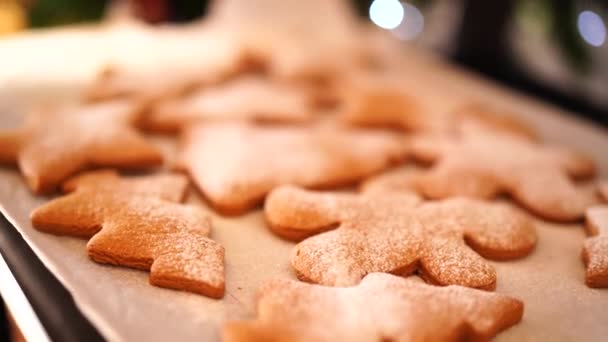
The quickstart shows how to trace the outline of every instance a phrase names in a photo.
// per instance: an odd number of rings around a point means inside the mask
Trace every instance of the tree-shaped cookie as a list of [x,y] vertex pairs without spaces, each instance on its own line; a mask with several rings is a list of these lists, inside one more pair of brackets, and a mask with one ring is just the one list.
[[307,187],[330,187],[354,182],[386,168],[395,162],[404,158],[407,151],[401,137],[392,133],[349,129],[335,126],[294,127],[268,126],[257,126],[249,124],[229,123],[216,123],[194,126],[185,132],[178,168],[186,170],[203,193],[215,208],[221,212],[229,214],[237,214],[246,211],[261,202],[267,193],[277,186],[284,184],[295,184]]
[[160,103],[146,118],[146,127],[158,131],[166,131],[173,132],[190,123],[197,121],[222,120],[240,120],[274,122],[303,122],[312,118],[312,109],[304,92],[293,86],[278,83],[261,77],[251,76],[242,77],[211,87],[206,87],[180,98],[172,98]]
[[367,273],[380,272],[407,275],[416,271],[429,282],[444,285],[454,284],[483,289],[493,289],[496,284],[495,270],[481,256],[492,259],[503,260],[523,257],[535,247],[536,233],[531,220],[506,205],[489,203],[463,198],[457,198],[434,202],[422,202],[416,196],[394,192],[375,192],[360,194],[317,192],[286,186],[275,189],[266,200],[265,209],[266,220],[273,231],[281,236],[295,240],[310,236],[297,245],[292,253],[291,264],[300,280],[326,285],[341,286],[357,284]]
[[187,188],[187,180],[181,175],[155,175],[123,178],[112,172],[105,171],[81,175],[67,182],[64,189],[70,193],[49,202],[34,210],[31,215],[33,225],[39,230],[54,234],[90,238],[87,247],[89,256],[96,262],[146,270],[150,271],[150,284],[162,287],[193,292],[220,299],[224,293],[224,248],[208,237],[211,226],[210,218],[197,207],[179,204]]
[[[587,268],[586,273],[586,282],[589,287],[608,287],[608,205],[599,205],[587,209],[586,214],[586,231],[589,236],[584,243],[582,255],[583,260]],[[608,192],[604,193],[606,183],[600,186],[600,191],[605,200],[608,200]]]
[[413,154],[420,160],[433,163],[431,169],[416,181],[418,190],[429,198],[438,199],[456,196],[467,196],[488,199],[504,193],[508,194],[523,206],[536,214],[545,218],[560,221],[581,219],[588,204],[588,196],[578,190],[570,179],[590,177],[594,174],[594,163],[584,155],[566,149],[539,144],[510,135],[476,130],[461,135],[448,137],[422,137],[415,139],[412,145]]
[[96,166],[126,168],[139,168],[155,166],[162,163],[162,156],[158,150],[136,131],[133,125],[138,115],[138,108],[129,102],[116,101],[101,104],[43,111],[30,115],[22,128],[11,132],[0,133],[0,161],[17,163],[29,186],[35,193],[48,193],[68,177],[89,166]]
[[504,295],[457,286],[438,287],[386,274],[374,273],[365,277],[361,283],[355,287],[341,288],[327,287],[280,279],[269,282],[261,289],[258,301],[258,318],[251,320],[227,322],[223,330],[223,338],[225,342],[258,341],[402,341],[415,342],[438,341],[488,341],[502,331],[518,323],[522,318],[524,305],[520,300]]

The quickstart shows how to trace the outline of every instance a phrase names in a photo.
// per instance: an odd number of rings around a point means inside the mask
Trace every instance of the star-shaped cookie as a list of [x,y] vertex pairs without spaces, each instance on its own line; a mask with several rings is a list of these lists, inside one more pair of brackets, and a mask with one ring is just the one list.
[[53,234],[89,238],[87,249],[89,256],[96,262],[150,271],[150,283],[156,286],[193,292],[214,298],[221,298],[224,293],[224,248],[208,237],[211,229],[210,218],[197,207],[180,204],[188,185],[185,176],[160,174],[125,178],[109,171],[84,174],[68,181],[65,187],[68,194],[53,200],[34,210],[31,215],[32,224],[39,230]]
[[331,187],[352,183],[388,167],[406,156],[407,150],[401,136],[390,133],[350,129],[337,126],[292,127],[278,126],[259,126],[241,123],[199,124],[186,131],[183,137],[181,155],[177,165],[178,169],[186,170],[212,205],[219,211],[226,214],[240,214],[252,208],[261,202],[267,193],[277,186],[284,184],[295,184],[307,187]]
[[393,192],[373,192],[361,194],[310,191],[290,186],[283,186],[272,191],[265,202],[265,216],[270,228],[279,235],[292,240],[299,240],[308,236],[293,249],[291,263],[299,279],[324,285],[344,286],[357,284],[367,273],[380,272],[407,275],[416,271],[429,282],[442,285],[457,285],[492,290],[496,284],[496,270],[481,257],[499,260],[507,260],[526,256],[534,247],[537,239],[534,226],[531,220],[511,207],[464,198],[456,198],[434,202],[422,202],[416,195]]
[[228,342],[255,341],[404,341],[412,342],[441,341],[488,341],[502,331],[518,323],[522,318],[524,305],[520,300],[504,295],[457,286],[438,287],[386,274],[374,273],[366,276],[360,284],[354,287],[342,288],[327,287],[280,279],[269,282],[261,289],[258,301],[258,317],[252,320],[228,322],[223,328],[223,340]]
[[160,165],[162,161],[162,154],[140,134],[133,126],[139,115],[137,106],[125,101],[115,101],[99,104],[44,110],[31,115],[27,120],[24,126],[11,132],[0,133],[0,160],[7,162],[17,162],[22,173],[31,189],[37,193],[47,193],[53,190],[68,177],[85,168],[89,167],[144,168]]
[[582,154],[563,148],[539,144],[513,135],[479,130],[473,130],[457,136],[433,136],[419,137],[413,140],[412,149],[415,158],[433,164],[429,171],[416,180],[416,188],[427,197],[434,199],[461,196],[489,199],[501,194],[508,194],[520,204],[543,218],[559,221],[568,221],[580,219],[589,203],[589,196],[578,190],[570,178],[587,178],[593,176],[595,169],[593,161]]
[[245,76],[210,87],[206,87],[180,98],[172,98],[159,103],[146,117],[145,127],[156,131],[175,132],[185,125],[199,121],[222,120],[238,120],[272,122],[303,122],[312,119],[312,109],[305,94],[296,87],[279,83],[257,76]]

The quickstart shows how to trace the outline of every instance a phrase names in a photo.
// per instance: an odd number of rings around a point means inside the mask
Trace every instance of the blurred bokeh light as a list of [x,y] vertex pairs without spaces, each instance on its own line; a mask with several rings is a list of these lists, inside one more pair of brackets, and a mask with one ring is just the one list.
[[577,25],[579,32],[584,40],[589,44],[593,46],[598,47],[602,45],[605,41],[606,37],[606,27],[601,17],[597,13],[590,11],[582,11],[578,17]]
[[401,3],[397,0],[374,0],[370,6],[369,15],[373,23],[382,28],[387,29],[393,29],[397,27],[402,23],[404,16],[404,9]]

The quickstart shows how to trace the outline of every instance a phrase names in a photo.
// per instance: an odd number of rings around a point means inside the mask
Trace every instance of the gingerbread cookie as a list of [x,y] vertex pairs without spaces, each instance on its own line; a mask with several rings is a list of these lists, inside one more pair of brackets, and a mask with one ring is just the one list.
[[313,114],[305,94],[296,87],[277,83],[257,76],[247,76],[238,78],[213,87],[203,88],[184,97],[169,99],[158,104],[146,118],[146,126],[157,131],[166,131],[173,132],[178,130],[183,126],[198,121],[221,120],[243,120],[273,122],[302,122],[310,120]]
[[49,202],[34,210],[31,215],[33,226],[39,230],[54,234],[90,238],[87,247],[89,256],[96,262],[151,271],[149,282],[156,286],[193,292],[214,298],[221,298],[224,293],[224,248],[208,237],[211,229],[210,218],[197,207],[179,204],[187,188],[187,180],[182,175],[156,175],[133,177],[120,177],[112,172],[104,171],[81,175],[68,181],[65,187],[70,193]]
[[0,155],[2,160],[17,163],[29,186],[35,193],[48,193],[68,177],[89,166],[99,166],[123,168],[143,168],[160,165],[162,161],[161,153],[132,127],[139,114],[136,106],[129,102],[116,101],[100,104],[45,111],[31,116],[22,128],[15,131],[0,134]]
[[543,218],[559,221],[568,221],[580,219],[589,203],[588,196],[578,190],[569,178],[585,178],[593,176],[595,169],[593,161],[584,155],[566,149],[538,144],[512,135],[477,130],[456,136],[435,136],[419,137],[412,142],[412,152],[419,161],[434,163],[431,169],[416,180],[418,190],[428,198],[439,199],[455,196],[465,196],[488,199],[503,193],[511,195],[517,202]]
[[539,139],[538,135],[532,127],[522,120],[518,118],[513,114],[481,103],[469,103],[469,104],[456,108],[450,117],[451,121],[449,125],[451,129],[461,132],[465,132],[472,129],[479,130],[486,130],[493,131],[504,134],[510,134],[525,139],[534,141]]
[[608,287],[608,206],[602,206],[589,207],[586,212],[586,230],[588,237],[584,243],[582,255],[583,260],[587,268],[586,273],[586,284],[590,287]]
[[406,166],[393,169],[374,176],[370,177],[361,183],[360,188],[361,192],[395,192],[417,194],[420,192],[417,188],[417,180],[423,172],[421,169],[410,166]]
[[493,289],[497,283],[494,268],[479,256],[499,260],[507,260],[525,256],[535,247],[536,235],[532,221],[512,208],[501,204],[493,204],[465,198],[456,198],[435,202],[423,202],[414,195],[394,192],[374,192],[362,194],[319,192],[305,190],[289,186],[274,189],[266,200],[265,209],[266,220],[273,231],[283,237],[295,240],[316,234],[299,243],[292,254],[291,263],[299,279],[324,285],[343,286],[357,284],[367,273],[382,272],[406,275],[416,271],[429,282],[444,285],[454,284],[483,289]]
[[503,113],[487,105],[477,103],[473,100],[447,95],[437,98],[437,89],[424,84],[404,84],[403,78],[396,79],[393,75],[388,77],[378,73],[364,73],[347,80],[341,90],[345,105],[342,111],[341,119],[350,124],[361,126],[376,126],[396,128],[412,132],[420,132],[447,133],[454,130],[458,130],[463,122],[472,123],[483,129],[512,134],[529,138],[536,138],[534,130],[522,121],[507,113]]
[[202,78],[193,76],[191,72],[185,72],[164,70],[132,71],[115,66],[106,66],[100,71],[92,84],[85,91],[83,95],[84,99],[91,102],[104,101],[119,98],[136,98],[139,100],[151,101],[164,98],[168,98],[181,95],[193,89],[202,84]]
[[599,190],[600,196],[604,199],[602,200],[608,201],[608,181],[604,182],[601,182],[599,185]]
[[426,131],[437,130],[445,121],[448,112],[448,108],[456,105],[449,105],[442,102],[426,100],[420,94],[412,94],[405,91],[401,81],[393,77],[386,77],[381,75],[364,73],[352,75],[345,81],[340,90],[342,94],[344,105],[341,115],[341,119],[350,124],[361,126],[376,126],[397,128],[409,131]]
[[295,184],[307,187],[330,187],[352,183],[386,168],[395,162],[404,158],[407,151],[400,136],[385,132],[377,132],[349,129],[337,126],[294,127],[258,126],[241,123],[217,123],[194,126],[185,132],[181,154],[177,167],[188,172],[205,196],[218,211],[227,214],[237,214],[245,212],[261,202],[267,193],[277,186],[284,184]]
[[119,98],[129,98],[148,103],[186,93],[198,87],[217,83],[246,72],[257,71],[261,68],[259,59],[244,51],[238,44],[222,33],[214,30],[182,30],[170,32],[165,29],[155,29],[154,39],[158,41],[158,45],[166,49],[175,44],[174,51],[187,51],[192,56],[192,49],[183,47],[190,45],[192,41],[196,40],[199,46],[209,44],[214,47],[199,50],[199,58],[184,57],[182,53],[178,52],[174,59],[162,63],[161,61],[140,63],[132,66],[126,65],[110,64],[101,69],[96,78],[85,90],[83,96],[86,101],[102,101]]
[[62,184],[62,189],[64,193],[69,193],[74,192],[79,189],[86,189],[93,188],[99,191],[108,192],[119,192],[123,191],[129,194],[159,198],[167,201],[179,203],[184,200],[188,186],[188,181],[185,176],[174,174],[158,174],[140,177],[121,177],[116,170],[106,169],[86,172],[72,177]]
[[522,319],[524,306],[520,300],[504,295],[457,286],[439,287],[429,285],[410,279],[404,279],[386,274],[374,273],[367,275],[358,286],[346,288],[333,288],[280,279],[269,282],[261,289],[258,301],[258,316],[255,320],[229,322],[223,328],[223,340],[228,342],[247,341],[416,341],[487,341],[502,331],[516,324]]

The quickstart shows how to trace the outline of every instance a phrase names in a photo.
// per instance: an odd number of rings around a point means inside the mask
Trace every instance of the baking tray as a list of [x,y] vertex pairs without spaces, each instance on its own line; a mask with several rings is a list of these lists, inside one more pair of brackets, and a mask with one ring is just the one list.
[[[219,339],[219,329],[226,320],[255,317],[255,295],[258,288],[272,277],[295,278],[289,267],[289,255],[293,244],[275,236],[267,230],[260,208],[238,218],[221,217],[210,211],[194,190],[190,195],[188,202],[198,203],[213,216],[212,238],[224,245],[226,252],[226,295],[220,301],[193,294],[154,287],[148,284],[146,272],[97,264],[87,258],[84,240],[41,233],[32,228],[29,218],[30,211],[48,199],[33,196],[25,186],[17,170],[3,167],[0,171],[0,209],[41,261],[71,294],[77,307],[106,339],[114,341],[148,340],[210,341]],[[584,285],[584,268],[580,259],[580,250],[585,236],[581,224],[556,224],[537,221],[539,240],[537,249],[528,258],[507,262],[491,262],[497,270],[498,280],[496,291],[523,299],[525,306],[524,318],[521,323],[498,335],[496,341],[598,341],[608,337],[608,325],[605,317],[608,306],[608,290],[590,289]],[[438,80],[463,96],[482,94],[484,101],[524,119],[537,129],[545,140],[586,151],[598,162],[600,175],[606,177],[608,168],[608,134],[605,130],[574,118],[567,113],[504,89],[492,83],[449,65],[431,55],[414,50],[407,51],[406,66],[410,77],[431,82]],[[68,98],[76,96],[79,89],[58,81],[57,87],[50,78],[44,82],[47,88],[38,86],[37,82],[4,84],[0,88],[0,129],[14,127],[22,118],[22,109],[42,98],[56,97],[47,95],[52,91]],[[154,137],[153,141],[171,156],[175,147],[171,139]],[[91,63],[91,69],[70,79],[84,79],[94,74],[95,64]],[[67,40],[64,44],[78,44],[73,40]]]

